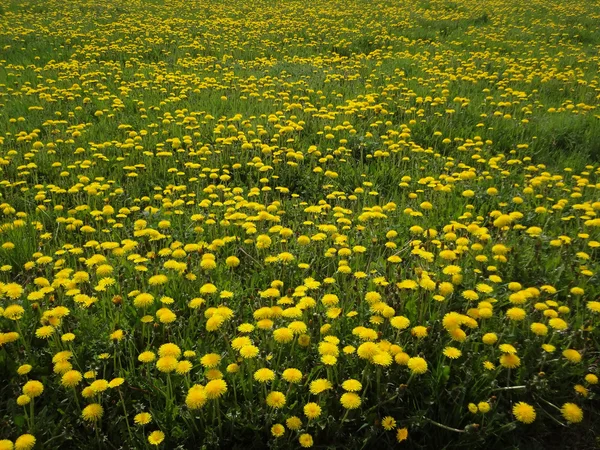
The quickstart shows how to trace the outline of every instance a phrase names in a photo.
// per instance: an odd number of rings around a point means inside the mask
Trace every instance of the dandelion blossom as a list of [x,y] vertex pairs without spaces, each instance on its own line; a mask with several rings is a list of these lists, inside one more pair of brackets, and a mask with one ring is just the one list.
[[167,343],[162,345],[159,347],[158,353],[160,357],[169,357],[179,358],[181,354],[181,349],[175,344],[171,343]]
[[240,350],[240,355],[245,359],[255,358],[258,354],[259,350],[256,346],[252,345],[244,345]]
[[382,419],[381,423],[383,427],[386,431],[390,431],[394,429],[396,426],[396,421],[393,417],[389,416],[387,416]]
[[13,442],[7,439],[1,439],[0,442],[0,450],[12,450],[14,449],[14,445]]
[[410,324],[410,320],[407,318],[403,316],[395,316],[390,319],[390,322],[393,327],[400,330],[406,329]]
[[455,359],[459,358],[462,354],[461,350],[458,349],[454,347],[447,347],[443,349],[443,354],[447,357],[451,359]]
[[599,379],[597,378],[599,377],[594,374],[590,374],[592,373],[585,375],[585,379],[589,384],[594,385],[598,384]]
[[175,370],[178,375],[185,375],[189,373],[192,369],[193,368],[193,364],[189,361],[185,360],[178,362]]
[[302,422],[300,418],[296,416],[293,416],[287,419],[286,420],[286,424],[287,428],[293,431],[300,429],[302,426]]
[[582,357],[580,353],[576,350],[572,349],[567,349],[563,351],[563,356],[572,363],[577,363],[581,361]]
[[18,367],[17,372],[19,375],[25,375],[29,373],[32,369],[33,368],[31,365],[27,364],[24,364]]
[[305,414],[307,418],[312,419],[319,417],[321,413],[321,407],[317,404],[313,402],[310,402],[305,405],[303,409]]
[[313,439],[311,435],[307,433],[303,433],[305,434],[300,435],[299,440],[300,445],[304,448],[309,448],[313,446]]
[[151,433],[148,437],[148,442],[152,445],[157,446],[159,445],[164,441],[165,435],[162,431],[158,430],[156,430]]
[[36,380],[30,380],[23,386],[22,390],[23,394],[24,394],[32,398],[34,398],[42,394],[44,387],[42,383]]
[[214,368],[218,366],[221,360],[221,356],[217,354],[213,353],[210,353],[203,356],[200,361],[203,367],[208,368]]
[[92,422],[98,421],[102,416],[104,411],[102,405],[94,403],[85,407],[82,411],[82,418],[87,421]]
[[159,371],[164,373],[168,373],[172,372],[176,370],[178,365],[178,362],[176,358],[171,356],[160,357],[156,363],[156,366]]
[[302,373],[300,370],[293,368],[289,368],[285,370],[284,370],[282,374],[282,378],[286,381],[290,383],[299,383],[302,379]]
[[55,330],[53,326],[47,325],[48,326],[43,326],[37,329],[35,333],[36,337],[40,338],[41,339],[48,339],[54,334]]
[[428,371],[428,366],[426,360],[420,357],[413,357],[408,360],[408,368],[410,369],[413,374],[422,374]]
[[152,353],[151,351],[146,351],[141,353],[138,357],[138,361],[142,362],[143,363],[147,363],[151,362],[155,360],[156,356],[153,351]]
[[145,425],[151,422],[152,418],[152,414],[145,412],[141,412],[143,413],[138,413],[134,418],[134,422],[138,425]]
[[356,392],[361,390],[362,389],[362,385],[359,380],[353,379],[347,379],[349,380],[345,380],[342,384],[342,388],[347,391],[350,392]]
[[266,400],[267,405],[276,409],[281,408],[286,404],[286,399],[285,395],[281,392],[277,391],[273,391],[268,394]]
[[209,399],[217,399],[227,392],[227,384],[223,379],[213,380],[209,381],[205,387],[206,394]]
[[520,359],[517,355],[508,353],[505,354],[504,354],[500,357],[499,361],[502,366],[506,368],[512,369],[516,368],[520,366]]
[[361,400],[360,396],[355,393],[351,392],[347,392],[342,395],[340,399],[340,402],[345,409],[355,409],[361,406]]
[[414,336],[420,339],[424,338],[428,335],[428,331],[426,327],[422,326],[417,326],[413,328],[412,327],[411,334]]
[[275,437],[280,437],[284,435],[285,431],[285,427],[281,424],[274,424],[271,428],[271,434]]
[[524,402],[519,402],[514,405],[512,410],[513,414],[517,420],[521,422],[527,424],[532,424],[536,417],[536,413],[534,408],[530,405]]
[[487,402],[479,402],[477,406],[479,411],[484,414],[490,411],[491,407],[489,403]]
[[254,374],[254,379],[259,382],[264,383],[275,380],[275,373],[271,370],[267,368],[262,368],[257,370]]
[[332,389],[332,384],[329,380],[325,379],[319,379],[312,381],[310,384],[310,391],[313,395],[317,395],[325,391],[326,390]]
[[63,374],[61,379],[61,383],[64,387],[71,388],[75,387],[80,383],[82,379],[82,375],[79,371],[75,370],[70,370]]
[[561,412],[564,418],[570,423],[580,423],[583,419],[583,412],[581,408],[577,405],[573,403],[565,403],[561,408]]
[[288,343],[292,341],[294,337],[294,335],[293,331],[288,328],[280,328],[273,331],[273,335],[274,339],[277,343],[283,344]]
[[407,439],[408,437],[408,429],[406,428],[398,428],[397,430],[396,437],[398,442],[401,442]]
[[23,434],[16,439],[14,445],[14,449],[17,450],[31,450],[34,446],[36,442],[36,438],[33,435],[29,434]]
[[204,406],[207,401],[207,395],[204,386],[200,385],[193,385],[189,390],[185,400],[186,404],[189,409],[194,410],[199,409]]
[[378,354],[373,356],[372,359],[373,364],[380,366],[386,367],[390,366],[393,360],[391,355],[387,352],[382,352]]

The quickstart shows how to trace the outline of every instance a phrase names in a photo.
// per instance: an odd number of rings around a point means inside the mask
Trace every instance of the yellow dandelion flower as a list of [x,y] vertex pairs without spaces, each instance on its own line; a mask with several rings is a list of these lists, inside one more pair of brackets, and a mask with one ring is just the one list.
[[524,402],[519,402],[514,405],[512,410],[513,414],[517,420],[521,422],[527,424],[532,424],[536,417],[536,413],[534,408],[530,405]]
[[82,418],[87,421],[92,422],[99,421],[102,416],[104,411],[102,405],[94,403],[85,407],[82,411]]

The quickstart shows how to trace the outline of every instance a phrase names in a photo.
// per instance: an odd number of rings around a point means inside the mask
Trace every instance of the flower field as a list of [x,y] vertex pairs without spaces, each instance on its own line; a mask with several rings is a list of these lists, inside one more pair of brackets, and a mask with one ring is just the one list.
[[301,449],[597,448],[600,441],[600,75],[600,1],[347,0],[284,1],[82,0],[7,0],[0,9],[0,450],[59,449]]

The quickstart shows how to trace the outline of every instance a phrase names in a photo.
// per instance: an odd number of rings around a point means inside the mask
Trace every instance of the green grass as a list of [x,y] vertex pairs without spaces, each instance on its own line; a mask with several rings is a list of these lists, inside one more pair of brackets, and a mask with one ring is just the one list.
[[[189,2],[179,0],[81,1],[8,0],[0,6],[0,339],[0,441],[32,433],[36,448],[150,448],[149,433],[164,431],[163,448],[301,448],[301,434],[311,434],[316,449],[414,448],[589,449],[598,448],[598,386],[589,375],[599,375],[598,294],[599,249],[600,101],[600,1],[553,0],[468,2],[463,0],[270,2],[265,0]],[[210,352],[223,357],[218,367],[229,388],[222,398],[194,410],[185,402],[192,384],[207,385],[211,377],[199,359]],[[192,363],[188,374],[165,373],[137,359],[142,351],[156,351],[167,342],[196,353],[178,358]],[[311,343],[304,347],[297,335],[290,344],[279,344],[259,314],[269,307],[274,330],[302,320]],[[394,360],[389,367],[341,350],[346,346],[359,347],[371,338]],[[340,403],[343,380],[360,379],[361,407],[347,412]],[[230,342],[246,333],[260,350],[256,359],[245,360]],[[23,408],[17,401],[27,380],[41,380],[44,392]],[[532,405],[537,413],[533,424],[522,424],[512,412],[518,401]],[[443,323],[447,313],[460,313],[465,340],[453,337]],[[303,426],[276,438],[270,429],[293,416],[302,417]],[[500,344],[515,345],[520,366],[502,367]],[[210,315],[222,305],[233,313],[216,331],[207,330]],[[323,363],[318,345],[329,340],[340,351],[335,365]],[[566,403],[576,403],[583,413],[582,421],[570,424],[559,409]],[[74,390],[60,385],[68,368],[88,375]],[[93,380],[125,379],[120,386],[88,395]],[[104,408],[102,420],[84,421],[81,408],[96,403]],[[255,369],[271,368],[277,376],[266,388],[253,379]],[[265,403],[268,390],[286,394],[286,406],[275,410]],[[302,383],[290,387],[281,374],[289,366],[302,370]],[[428,371],[417,375],[407,367],[403,356],[426,360]],[[311,381],[328,378],[333,389],[318,395],[309,393]],[[144,310],[133,306],[138,293],[152,293],[155,302]],[[302,407],[316,401],[323,412],[309,422]],[[71,350],[70,368],[52,362],[57,352]],[[143,411],[153,414],[150,425],[136,426],[133,417]],[[571,364],[562,353],[566,348],[580,351],[582,361]],[[394,329],[390,315],[409,318],[409,328]],[[469,412],[469,403],[489,402],[490,412]],[[443,355],[449,345],[463,352],[455,361]],[[522,307],[524,320],[510,320],[508,310]],[[148,280],[161,273],[168,277],[166,284],[152,286]],[[339,296],[336,307],[320,302],[327,293]],[[215,255],[216,268],[202,267],[205,254]],[[535,335],[532,323],[548,325],[547,335]],[[217,294],[199,293],[207,282],[217,286]],[[496,345],[481,342],[486,333],[497,333]],[[507,226],[494,225],[499,215],[512,215]],[[176,315],[174,322],[160,321],[165,308]],[[551,320],[555,314],[569,326],[560,331]],[[387,432],[381,423],[388,415],[397,425]],[[47,340],[35,335],[50,324],[52,334]],[[398,443],[396,432],[406,427],[409,439]],[[16,305],[24,308],[20,320],[10,319]],[[206,301],[197,310],[189,305],[198,296]],[[28,375],[16,374],[23,364],[33,365]],[[429,336],[417,339],[418,325],[427,328]],[[276,297],[264,295],[272,285],[280,287]],[[249,334],[238,329],[243,323],[257,327]],[[234,269],[225,263],[232,255],[240,260]],[[266,249],[257,244],[266,235],[272,242]],[[415,290],[401,287],[407,279],[416,282]],[[52,318],[60,305],[70,314]],[[462,278],[452,275],[451,264],[460,267]],[[225,369],[233,362],[241,367],[236,374]],[[110,338],[117,329],[125,333],[121,340]],[[375,291],[382,303],[368,304]],[[77,281],[81,272],[89,273],[89,281]],[[528,295],[521,304],[511,294]]]

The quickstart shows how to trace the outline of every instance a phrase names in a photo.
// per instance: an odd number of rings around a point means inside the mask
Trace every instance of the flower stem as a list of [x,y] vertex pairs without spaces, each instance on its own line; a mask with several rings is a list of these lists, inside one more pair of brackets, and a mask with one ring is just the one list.
[[128,416],[124,399],[121,391],[119,388],[119,394],[124,413],[125,420],[128,432],[129,438],[133,441],[132,433],[131,430],[128,419]]

